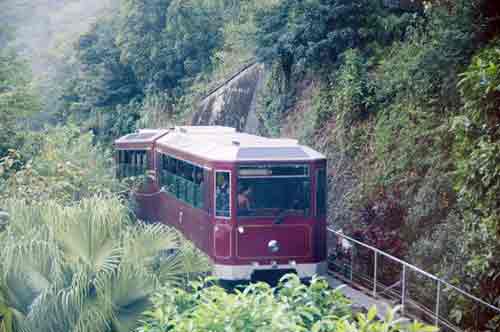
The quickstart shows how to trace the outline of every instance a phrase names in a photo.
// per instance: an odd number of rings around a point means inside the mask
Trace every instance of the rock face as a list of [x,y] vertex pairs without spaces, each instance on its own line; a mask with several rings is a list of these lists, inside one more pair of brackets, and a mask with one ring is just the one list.
[[264,73],[264,66],[258,63],[254,63],[245,67],[221,85],[200,101],[197,111],[193,117],[192,122],[193,125],[221,125],[234,127],[239,131],[250,133],[257,133],[259,123],[256,115],[257,93],[262,84]]

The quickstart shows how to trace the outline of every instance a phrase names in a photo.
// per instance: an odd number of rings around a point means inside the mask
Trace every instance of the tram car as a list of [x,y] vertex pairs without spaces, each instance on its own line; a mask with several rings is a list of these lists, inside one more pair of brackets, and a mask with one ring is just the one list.
[[176,228],[213,260],[213,274],[222,281],[237,282],[266,279],[267,275],[281,275],[292,272],[304,279],[326,272],[326,160],[323,155],[290,139],[273,139],[237,132],[234,128],[215,126],[183,126],[162,130],[141,130],[115,140],[117,171],[119,177],[147,174],[149,179],[148,184],[135,194],[138,202],[138,214],[141,219],[152,222],[160,222]]

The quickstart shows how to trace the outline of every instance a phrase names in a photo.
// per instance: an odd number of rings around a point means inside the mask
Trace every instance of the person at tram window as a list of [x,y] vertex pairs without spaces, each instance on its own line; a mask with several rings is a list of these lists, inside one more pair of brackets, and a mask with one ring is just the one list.
[[230,216],[230,206],[229,183],[229,173],[218,173],[216,180],[216,213],[222,216]]
[[251,209],[252,205],[251,201],[252,189],[249,185],[248,187],[241,186],[239,189],[237,198],[238,202],[238,209],[244,209],[248,210]]
[[196,169],[195,172],[195,177],[194,175],[195,182],[196,184],[201,185],[203,184],[203,171],[200,169]]

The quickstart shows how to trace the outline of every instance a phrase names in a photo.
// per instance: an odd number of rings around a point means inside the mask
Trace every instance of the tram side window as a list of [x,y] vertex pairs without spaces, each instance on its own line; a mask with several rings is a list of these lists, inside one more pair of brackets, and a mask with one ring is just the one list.
[[147,169],[148,164],[147,155],[147,151],[143,150],[117,150],[117,160],[118,164],[117,171],[117,177],[120,178],[130,177],[144,175]]
[[326,215],[327,199],[327,186],[326,169],[318,169],[317,171],[316,202],[317,215],[322,216]]
[[230,189],[231,185],[230,180],[230,173],[226,171],[217,171],[216,174],[216,188],[215,186],[216,205],[215,209],[216,213],[216,217],[230,217],[231,214],[230,209]]
[[162,154],[160,161],[160,178],[161,184],[166,191],[178,199],[194,207],[204,210],[206,205],[204,201],[205,183],[204,169],[200,167],[184,161]]

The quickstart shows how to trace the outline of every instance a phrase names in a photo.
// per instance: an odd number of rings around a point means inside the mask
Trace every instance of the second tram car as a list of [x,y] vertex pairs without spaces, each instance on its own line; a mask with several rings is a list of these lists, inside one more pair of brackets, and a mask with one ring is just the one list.
[[290,139],[273,139],[236,132],[233,128],[214,126],[186,126],[162,130],[143,130],[125,136],[115,141],[117,168],[119,177],[142,174],[149,174],[150,182],[137,194],[139,217],[148,221],[161,222],[176,228],[211,258],[214,264],[214,275],[222,280],[236,282],[265,278],[269,274],[283,274],[294,271],[302,280],[326,272],[326,160],[323,155]]

